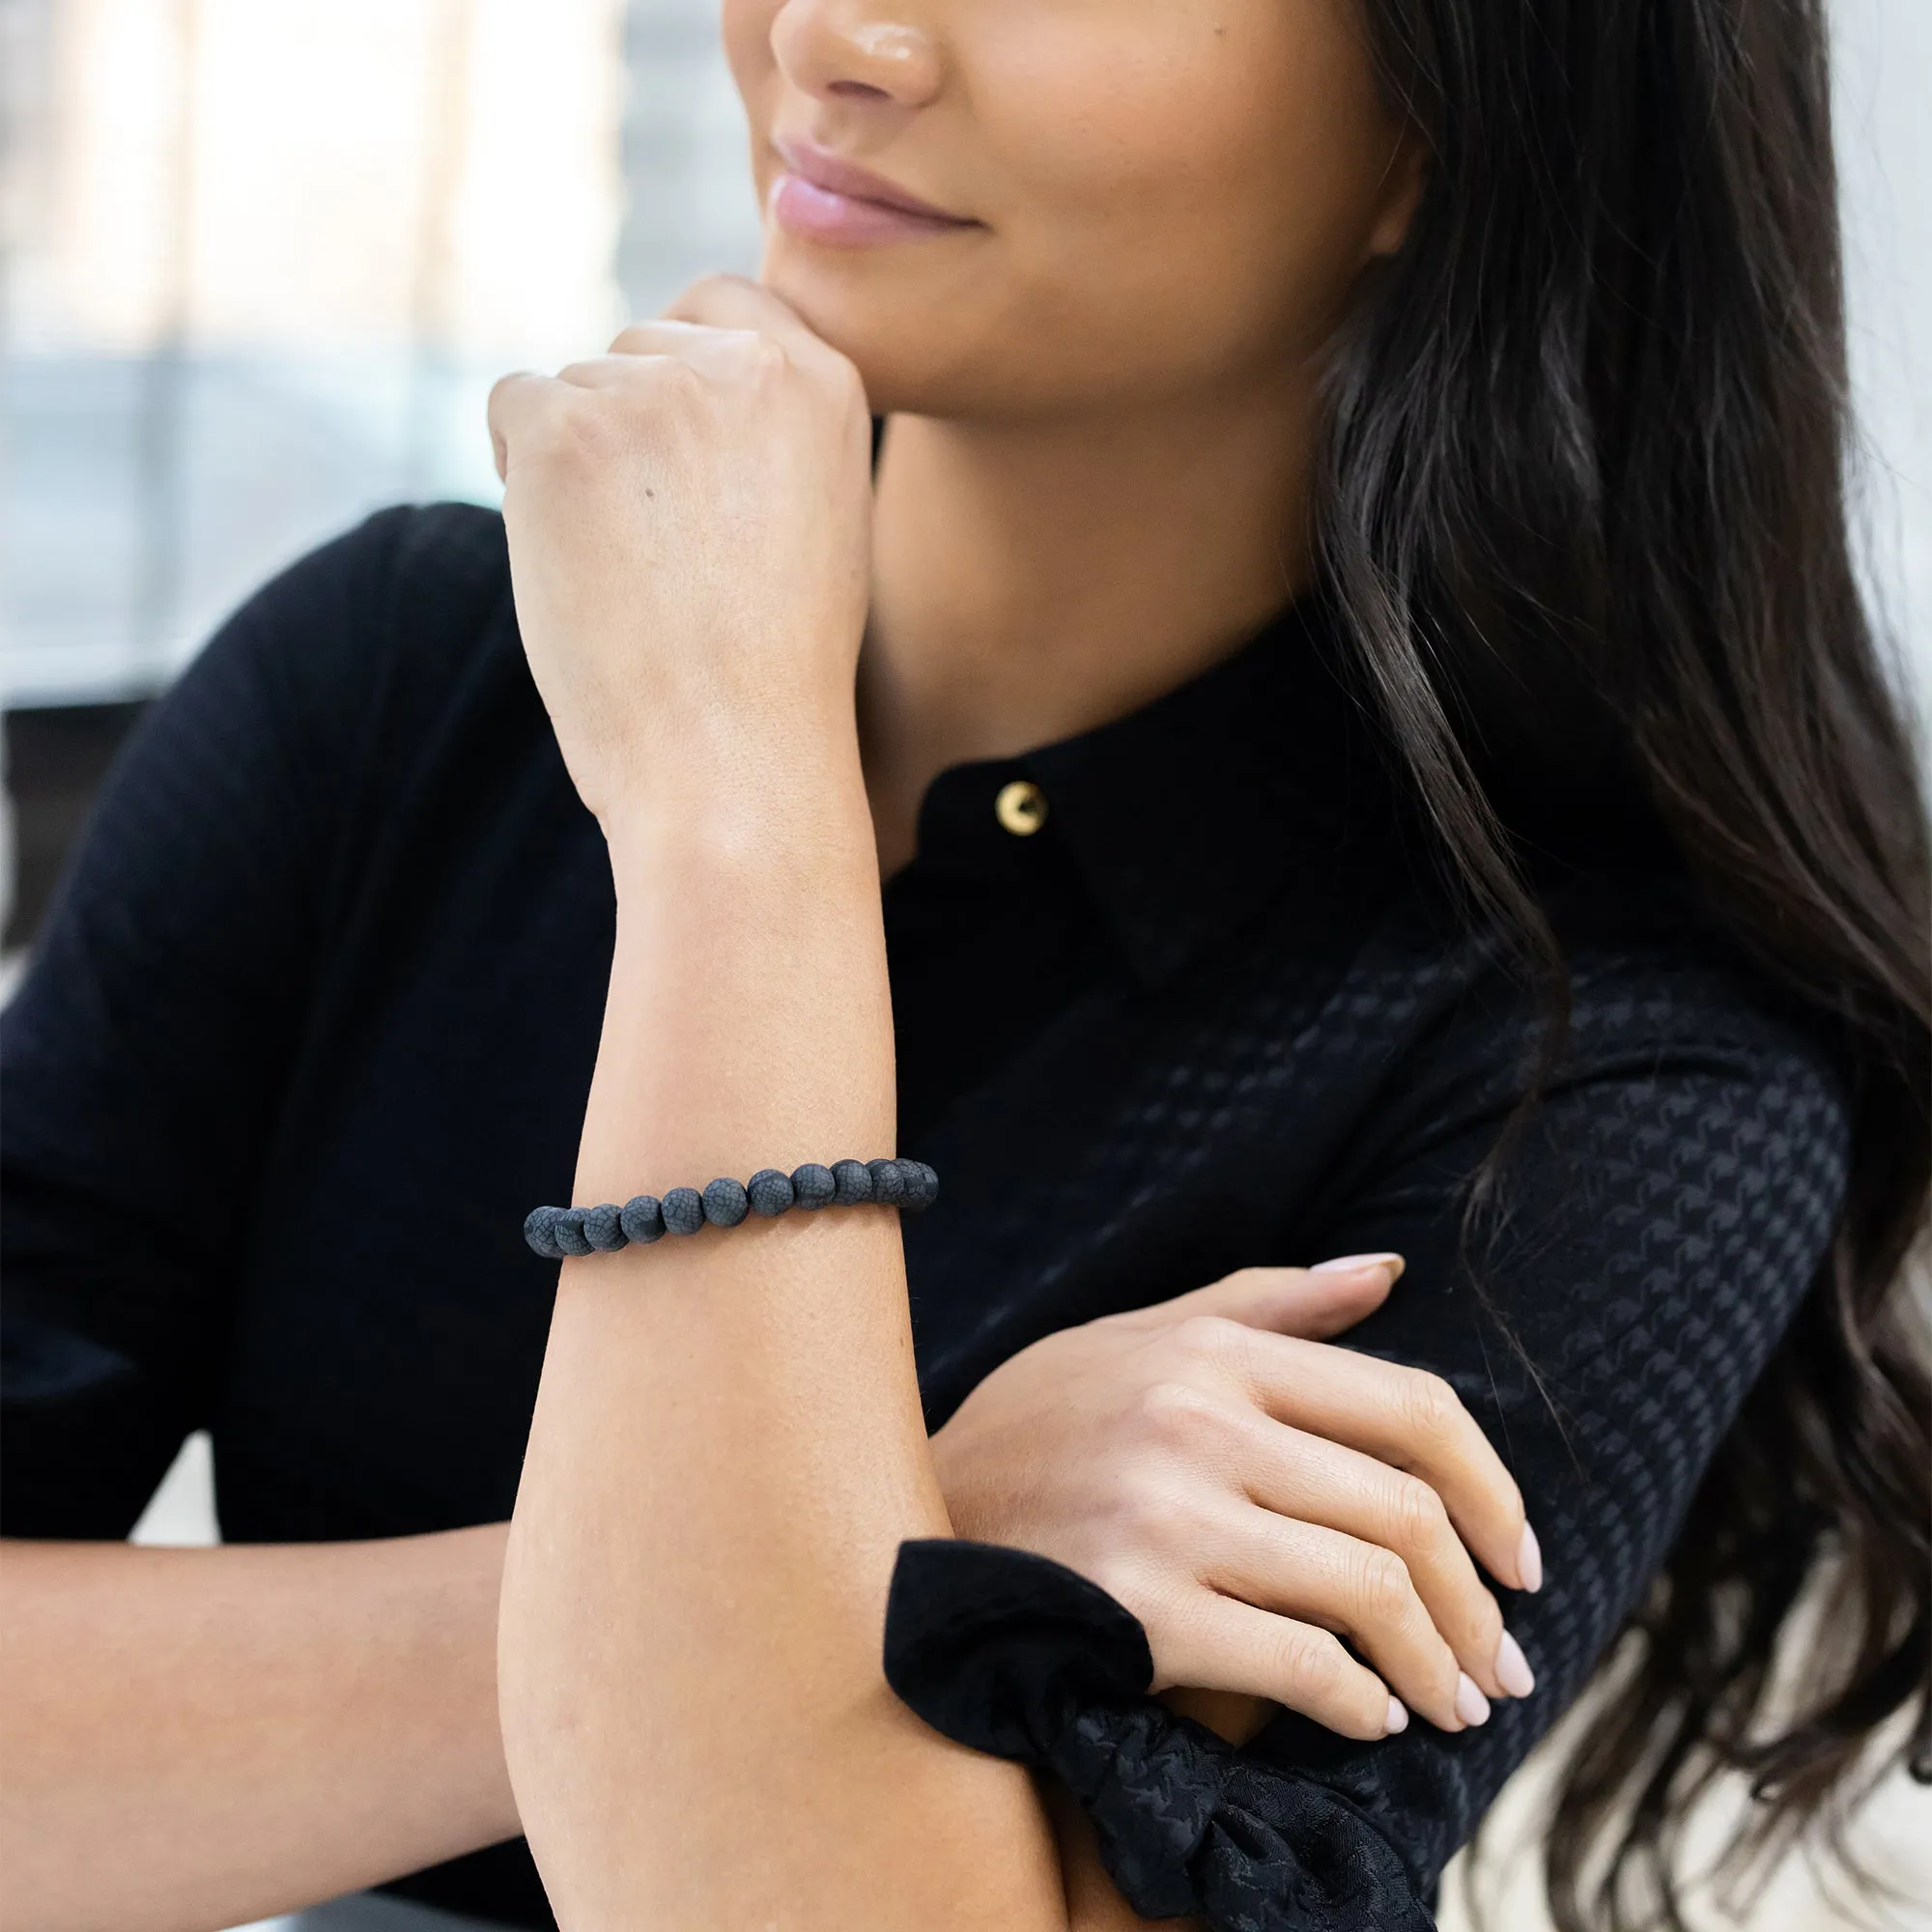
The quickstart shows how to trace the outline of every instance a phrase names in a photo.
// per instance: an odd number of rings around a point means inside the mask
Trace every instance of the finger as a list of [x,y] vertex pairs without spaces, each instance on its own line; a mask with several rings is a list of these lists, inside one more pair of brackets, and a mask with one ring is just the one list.
[[1372,1741],[1406,1727],[1407,1712],[1376,1673],[1350,1656],[1336,1635],[1302,1621],[1279,1616],[1211,1590],[1195,1589],[1169,1622],[1170,1639],[1165,1648],[1173,1666],[1153,1688],[1163,1690],[1171,1684],[1267,1698],[1347,1737]]
[[1446,1732],[1487,1720],[1490,1704],[1434,1624],[1403,1560],[1388,1548],[1322,1526],[1245,1506],[1208,1529],[1209,1547],[1201,1580],[1247,1604],[1348,1636],[1397,1697]]
[[539,423],[547,422],[557,405],[559,384],[555,381],[527,372],[515,372],[499,379],[490,390],[486,413],[498,480],[506,482],[514,444],[531,433]]
[[637,382],[640,362],[665,360],[667,351],[639,348],[582,359],[566,365],[558,371],[556,380],[581,388],[609,390]]
[[705,277],[685,290],[664,312],[667,321],[756,330],[778,341],[798,367],[849,367],[845,358],[814,333],[794,309],[762,285],[742,276],[722,274]]
[[745,369],[747,349],[753,348],[781,358],[782,353],[767,340],[742,331],[696,331],[706,339],[688,344],[676,355],[654,352],[615,354],[575,361],[559,370],[556,384],[574,392],[590,391],[633,399],[650,410],[667,402],[670,393],[659,385],[679,376],[714,379],[728,384]]
[[770,335],[753,329],[659,322],[632,327],[619,334],[608,355],[573,362],[559,372],[559,380],[583,387],[609,388],[636,381],[640,364],[673,361],[728,371],[743,365],[747,352],[760,348],[785,354]]
[[731,273],[716,273],[698,278],[680,293],[663,311],[664,320],[718,327],[749,327],[775,334],[795,333],[808,336],[811,333],[794,309],[767,287],[749,277]]
[[1459,1535],[1492,1576],[1514,1588],[1532,1588],[1538,1581],[1520,1492],[1480,1427],[1446,1381],[1432,1374],[1339,1348],[1211,1318],[1176,1336],[1182,1346],[1201,1352],[1240,1382],[1257,1404],[1277,1420],[1356,1449],[1421,1479],[1439,1495]]
[[1245,1442],[1240,1481],[1253,1502],[1277,1515],[1322,1526],[1392,1551],[1403,1560],[1432,1624],[1465,1671],[1489,1697],[1524,1694],[1534,1682],[1516,1666],[1520,1652],[1506,1653],[1504,1618],[1494,1597],[1484,1585],[1437,1493],[1425,1483],[1356,1450],[1253,1413],[1243,1428]]
[[1323,1264],[1319,1270],[1271,1266],[1245,1267],[1203,1288],[1137,1312],[1134,1321],[1148,1325],[1166,1324],[1197,1314],[1217,1316],[1282,1334],[1321,1340],[1350,1328],[1380,1305],[1401,1271],[1401,1257],[1363,1257],[1353,1265]]

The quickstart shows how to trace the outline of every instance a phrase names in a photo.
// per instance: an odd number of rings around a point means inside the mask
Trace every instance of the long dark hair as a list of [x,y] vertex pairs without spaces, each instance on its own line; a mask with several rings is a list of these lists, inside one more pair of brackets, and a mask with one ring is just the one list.
[[[1760,1800],[1731,1849],[1741,1862],[1833,1807],[1878,1731],[1907,1707],[1932,1713],[1932,1399],[1904,1288],[1932,1177],[1932,1015],[1926,821],[1908,733],[1863,611],[1847,538],[1847,383],[1823,0],[1364,0],[1384,80],[1430,152],[1429,179],[1407,242],[1368,293],[1331,369],[1319,527],[1323,571],[1420,797],[1472,905],[1544,965],[1560,1033],[1561,966],[1494,775],[1547,753],[1582,780],[1621,772],[1662,824],[1739,938],[1837,1037],[1854,1119],[1850,1183],[1833,1246],[1796,1321],[1708,1470],[1677,1547],[1627,1641],[1626,1673],[1567,1763],[1548,1839],[1550,1905],[1564,1932],[1680,1918],[1675,1874],[1680,1828],[1694,1798],[1724,1769],[1747,1773]],[[1807,1587],[1828,1591],[1804,1708],[1781,1716],[1771,1695],[1777,1640]]]

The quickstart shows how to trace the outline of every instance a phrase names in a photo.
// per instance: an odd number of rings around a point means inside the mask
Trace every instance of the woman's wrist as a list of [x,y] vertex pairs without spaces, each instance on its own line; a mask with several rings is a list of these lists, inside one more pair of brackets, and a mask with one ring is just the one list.
[[653,788],[632,792],[606,825],[617,902],[616,940],[604,1031],[582,1144],[576,1199],[584,1204],[804,1161],[892,1153],[892,1037],[873,832],[855,754],[848,769],[827,759],[759,760],[747,778],[699,760],[660,774]]
[[[751,912],[749,901],[773,901],[791,911],[821,895],[842,899],[853,889],[876,894],[877,856],[862,791],[857,813],[838,796],[808,800],[796,795],[781,804],[718,792],[630,810],[604,825],[619,913],[635,910],[651,918],[667,894],[695,893],[705,900],[727,895],[739,912]],[[726,932],[718,930],[714,940],[726,944]]]
[[688,866],[717,870],[736,879],[783,876],[794,883],[824,872],[877,871],[874,831],[848,706],[841,732],[795,716],[781,731],[733,720],[706,721],[635,759],[628,782],[597,806],[620,901],[639,886],[659,892]]

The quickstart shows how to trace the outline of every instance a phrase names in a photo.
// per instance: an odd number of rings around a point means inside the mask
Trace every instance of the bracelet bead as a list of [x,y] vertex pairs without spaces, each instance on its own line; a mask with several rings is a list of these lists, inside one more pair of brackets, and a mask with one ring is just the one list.
[[554,1207],[545,1206],[532,1209],[524,1222],[525,1240],[536,1253],[547,1259],[560,1259],[563,1253],[554,1240],[554,1225],[562,1210]]
[[794,1205],[794,1189],[792,1180],[781,1171],[769,1168],[756,1172],[745,1185],[751,1211],[762,1216],[771,1217],[783,1213]]
[[667,1233],[660,1201],[654,1196],[643,1194],[631,1198],[621,1210],[620,1225],[629,1242],[640,1244],[651,1243],[661,1238]]
[[796,1206],[810,1211],[832,1205],[835,1198],[837,1184],[835,1176],[830,1168],[818,1163],[807,1163],[794,1170],[790,1177]]
[[592,1251],[599,1252],[615,1252],[628,1244],[621,1225],[621,1209],[613,1204],[604,1204],[585,1210],[582,1221],[582,1233]]
[[872,1200],[872,1178],[870,1170],[864,1162],[847,1158],[833,1163],[832,1172],[835,1181],[834,1206],[863,1205]]
[[671,1188],[662,1199],[662,1212],[667,1232],[682,1236],[696,1235],[702,1227],[705,1219],[702,1195],[696,1189],[687,1186]]
[[704,1218],[708,1223],[723,1227],[734,1227],[743,1222],[749,1211],[749,1198],[746,1186],[734,1179],[721,1177],[708,1183],[701,1196]]
[[734,1228],[753,1213],[771,1219],[797,1206],[810,1211],[829,1206],[875,1204],[918,1211],[930,1205],[938,1193],[938,1176],[924,1163],[898,1156],[869,1160],[844,1159],[828,1166],[806,1162],[788,1176],[777,1169],[759,1169],[747,1183],[726,1176],[715,1179],[701,1191],[689,1187],[672,1188],[662,1198],[639,1194],[621,1207],[609,1203],[586,1208],[540,1206],[526,1216],[522,1228],[526,1245],[550,1261],[618,1250],[631,1243],[651,1243],[669,1234],[692,1235],[707,1225]]

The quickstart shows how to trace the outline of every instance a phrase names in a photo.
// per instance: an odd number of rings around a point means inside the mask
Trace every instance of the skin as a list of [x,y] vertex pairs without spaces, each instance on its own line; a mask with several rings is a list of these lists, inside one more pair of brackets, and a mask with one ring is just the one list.
[[[1,1856],[9,1924],[172,1932],[271,1916],[502,1839],[521,1829],[501,1752],[495,1676],[504,1524],[355,1545],[180,1550],[10,1543],[0,1563]],[[1146,1620],[1164,1684],[1211,1683],[1197,1609],[1222,1602],[1206,1576],[1214,1547],[1192,1527],[1263,1508],[1225,1451],[1230,1433],[1268,1429],[1252,1386],[1195,1355],[1206,1321],[1318,1346],[1379,1305],[1396,1268],[1378,1260],[1361,1266],[1248,1269],[1175,1301],[1049,1336],[993,1372],[930,1444],[950,1516],[959,1533],[1041,1550],[1100,1579]],[[1307,1489],[1326,1487],[1330,1520],[1355,1522],[1367,1548],[1436,1550],[1444,1577],[1411,1561],[1430,1612],[1487,1689],[1493,1602],[1439,1523],[1452,1514],[1476,1542],[1506,1543],[1520,1513],[1514,1487],[1464,1417],[1437,1440],[1412,1416],[1373,1462],[1319,1435],[1281,1429],[1276,1457],[1302,1495],[1272,1495],[1267,1526],[1281,1530],[1322,1516]],[[1254,1700],[1191,1688],[1172,1700],[1235,1736],[1254,1727]],[[1171,1396],[1182,1385],[1205,1396],[1177,1436]],[[1089,1857],[1079,1884],[1108,1885]],[[1236,1689],[1254,1688],[1231,1653]],[[1061,1822],[1084,1856],[1072,1815]],[[1281,1576],[1307,1585],[1292,1559]]]
[[780,167],[774,142],[810,138],[979,227],[917,246],[853,251],[800,242],[768,220],[763,281],[859,368],[873,411],[892,413],[874,508],[870,625],[858,688],[866,768],[885,871],[910,857],[918,800],[935,771],[959,759],[1007,755],[1130,711],[1226,655],[1307,576],[1310,452],[1322,351],[1365,266],[1399,246],[1422,182],[1421,153],[1379,101],[1350,0],[928,0],[894,8],[856,0],[726,0],[725,47],[748,112],[753,174],[767,198]]
[[[565,1924],[1132,1925],[1076,1818],[1048,1812],[1027,1777],[938,1741],[892,1700],[878,1674],[879,1615],[897,1540],[956,1529],[1054,1553],[1104,1580],[1147,1621],[1162,1684],[1236,1735],[1273,1698],[1361,1737],[1387,1725],[1389,1686],[1450,1729],[1459,1674],[1497,1696],[1497,1612],[1463,1547],[1507,1583],[1532,1580],[1516,1488],[1442,1386],[1322,1344],[1387,1293],[1395,1268],[1249,1271],[1165,1307],[1053,1337],[996,1372],[932,1443],[920,1432],[896,1228],[884,1210],[850,1210],[567,1264],[507,1565],[501,1527],[350,1548],[185,1552],[16,1546],[0,1565],[6,1741],[0,1823],[13,1923],[202,1928],[289,1908],[527,1829]],[[1180,683],[1239,643],[1306,576],[1309,451],[1321,350],[1360,275],[1402,240],[1422,162],[1379,103],[1344,0],[731,1],[724,17],[762,193],[778,179],[775,138],[809,138],[975,223],[917,245],[839,250],[771,228],[764,289],[715,281],[557,382],[515,378],[492,399],[520,619],[572,776],[610,838],[619,935],[576,1199],[623,1198],[647,1179],[890,1150],[894,1109],[878,884],[911,856],[917,801],[937,769],[1087,729]],[[867,408],[895,412],[874,490],[867,473]]]
[[[1009,1361],[978,1387],[929,1445],[951,1517],[959,1535],[1036,1549],[1091,1577],[1135,1611],[1149,1631],[1157,1690],[1205,1689],[1238,1695],[1268,1684],[1273,1697],[1347,1735],[1371,1738],[1406,1724],[1406,1709],[1386,1710],[1387,1686],[1441,1729],[1463,1729],[1488,1697],[1523,1690],[1495,1602],[1477,1576],[1471,1548],[1499,1576],[1520,1576],[1525,1524],[1515,1487],[1474,1420],[1436,1379],[1316,1342],[1379,1302],[1400,1264],[1336,1272],[1248,1268],[1195,1293],[1050,1336]],[[1262,1714],[1222,1704],[1215,1713],[1244,1734]],[[1372,1669],[1334,1642],[1335,1632],[1351,1638]]]
[[517,1815],[503,1764],[496,1703],[495,1636],[505,1528],[497,1526],[351,1545],[180,1549],[10,1543],[0,1563],[0,1917],[11,1932],[207,1932],[296,1909],[514,1834]]
[[[596,361],[499,384],[492,406],[524,642],[575,784],[608,837],[619,916],[605,1026],[581,1148],[576,1199],[621,1199],[642,1176],[702,1176],[893,1144],[893,1044],[878,885],[906,846],[906,810],[939,762],[1093,724],[1212,657],[1246,594],[1274,603],[1306,549],[1307,428],[1320,354],[1350,287],[1399,237],[1414,190],[1341,0],[1139,9],[797,1],[726,10],[761,181],[781,136],[911,171],[894,181],[971,223],[864,252],[774,233],[765,287],[712,281]],[[565,1926],[1107,1927],[1135,1921],[1095,1869],[1091,1843],[1015,1767],[957,1749],[914,1720],[882,1684],[877,1635],[897,1544],[954,1528],[920,1414],[896,1222],[889,1210],[851,1209],[565,1263],[503,1577],[498,1673],[506,1759],[529,1840]],[[1230,1382],[1278,1426],[1377,1436],[1378,1415],[1420,1417],[1440,1448],[1454,1410],[1434,1386],[1213,1315],[1170,1324],[1160,1411],[1221,1416]],[[1337,1692],[1354,1669],[1335,1639],[1267,1600],[1282,1575],[1254,1553],[1215,1595],[1248,1592],[1234,1688],[1294,1704]],[[1387,1550],[1350,1579],[1364,1624],[1417,1583]],[[1262,160],[1304,161],[1293,219],[1253,179]],[[875,496],[867,468],[867,397],[898,412]],[[1219,541],[1183,559],[1158,540],[1174,510]],[[1389,1714],[1378,1685],[1375,1711],[1335,1712],[1336,1728],[1378,1736]],[[1098,556],[1128,574],[1128,592],[1088,575]],[[1148,293],[1149,261],[1183,297]]]

